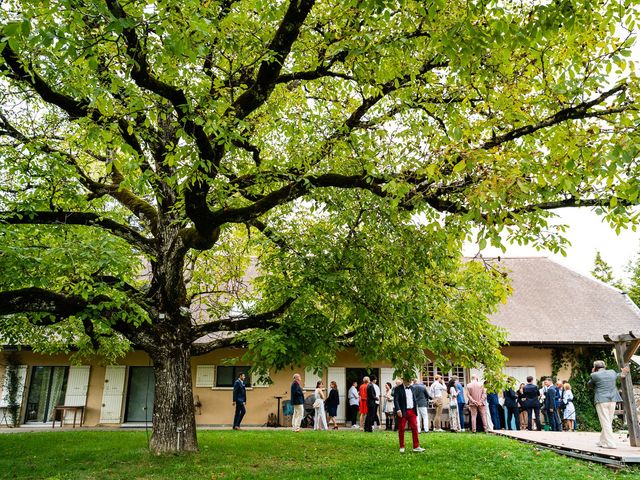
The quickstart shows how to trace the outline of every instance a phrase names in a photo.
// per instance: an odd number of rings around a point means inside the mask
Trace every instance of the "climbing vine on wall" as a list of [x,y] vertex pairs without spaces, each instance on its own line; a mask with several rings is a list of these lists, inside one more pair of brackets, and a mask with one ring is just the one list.
[[[600,426],[593,401],[593,391],[588,385],[594,360],[603,360],[609,369],[619,370],[611,348],[600,348],[584,348],[580,349],[560,348],[552,350],[552,375],[555,379],[559,370],[565,366],[571,369],[570,383],[574,397],[574,405],[576,409],[577,428],[584,431],[599,430]],[[634,383],[638,383],[640,372],[637,366],[632,364],[632,376]]]
[[6,378],[6,396],[8,417],[10,418],[11,426],[17,427],[19,423],[19,418],[20,404],[18,400],[20,385],[19,368],[17,358],[13,355],[7,355],[7,367],[5,372]]

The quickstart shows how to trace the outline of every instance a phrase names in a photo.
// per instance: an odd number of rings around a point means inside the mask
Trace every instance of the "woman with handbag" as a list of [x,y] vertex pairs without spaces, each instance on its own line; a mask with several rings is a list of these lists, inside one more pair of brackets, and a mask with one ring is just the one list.
[[315,391],[315,400],[313,406],[315,411],[314,424],[314,430],[328,430],[324,405],[325,396],[322,381],[318,381]]
[[448,392],[450,397],[449,406],[449,411],[450,431],[457,432],[461,430],[458,409],[458,404],[457,397],[459,393],[456,386],[457,377],[453,376],[449,381],[447,385]]

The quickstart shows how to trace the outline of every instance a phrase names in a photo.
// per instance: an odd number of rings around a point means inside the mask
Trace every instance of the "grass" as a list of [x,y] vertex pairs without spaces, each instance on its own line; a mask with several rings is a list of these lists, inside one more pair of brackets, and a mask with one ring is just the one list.
[[564,479],[640,479],[640,469],[613,471],[602,466],[565,457],[505,438],[496,436],[446,433],[425,435],[421,441],[427,452],[399,454],[397,435],[387,432],[366,433],[349,431],[327,432],[303,431],[297,435],[283,429],[275,431],[199,431],[200,454],[154,457],[146,450],[146,436],[144,431],[71,431],[0,434],[0,479],[157,479],[164,478],[193,480],[198,479],[347,479],[395,478],[484,479],[508,478],[512,480],[538,479],[549,476]]

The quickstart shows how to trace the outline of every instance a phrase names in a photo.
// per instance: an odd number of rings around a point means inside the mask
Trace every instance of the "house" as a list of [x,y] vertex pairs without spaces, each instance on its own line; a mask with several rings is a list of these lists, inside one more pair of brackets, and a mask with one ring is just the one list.
[[[546,258],[504,258],[498,262],[509,271],[514,293],[492,318],[492,323],[507,330],[509,344],[502,349],[508,360],[504,371],[522,383],[528,374],[536,378],[551,374],[553,350],[560,347],[575,349],[606,346],[603,335],[609,333],[621,333],[640,329],[640,311],[623,292],[596,280],[581,275]],[[67,355],[41,355],[26,349],[9,353],[6,349],[0,353],[0,373],[3,389],[0,399],[0,407],[6,407],[6,356],[11,353],[18,359],[20,412],[20,423],[34,425],[46,424],[52,421],[55,405],[84,406],[84,425],[134,425],[150,422],[153,402],[153,371],[148,357],[144,352],[134,351],[122,358],[118,365],[71,365]],[[199,425],[229,425],[234,417],[231,397],[232,383],[240,371],[245,371],[249,366],[229,365],[224,359],[237,357],[240,351],[236,349],[225,349],[192,359],[192,368],[194,397],[201,406],[197,409],[196,420]],[[266,423],[268,414],[277,411],[279,402],[288,399],[293,368],[271,373],[272,385],[252,382],[248,390],[248,410],[244,423],[248,425],[262,425]],[[380,384],[393,379],[393,367],[383,362],[367,366],[349,350],[338,353],[335,363],[322,374],[326,385],[334,379],[339,387],[341,401],[338,418],[344,420],[347,386],[353,380],[360,380],[368,369],[380,379]],[[452,372],[438,372],[432,363],[422,367],[422,379],[431,382],[435,373],[454,374],[466,380],[472,372],[467,368],[455,367]],[[319,377],[310,370],[302,371],[305,389],[312,390]],[[570,371],[560,371],[561,378],[569,378]]]

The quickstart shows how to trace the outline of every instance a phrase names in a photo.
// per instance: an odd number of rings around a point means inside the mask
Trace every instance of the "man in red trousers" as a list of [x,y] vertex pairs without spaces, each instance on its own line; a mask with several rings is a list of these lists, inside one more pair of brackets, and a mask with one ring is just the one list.
[[418,432],[416,403],[415,403],[410,380],[406,379],[402,382],[397,379],[393,394],[394,400],[394,406],[399,422],[399,429],[398,429],[400,448],[401,453],[405,453],[405,443],[404,439],[406,422],[408,422],[412,432],[413,448],[413,452],[423,452],[425,449],[420,446]]

